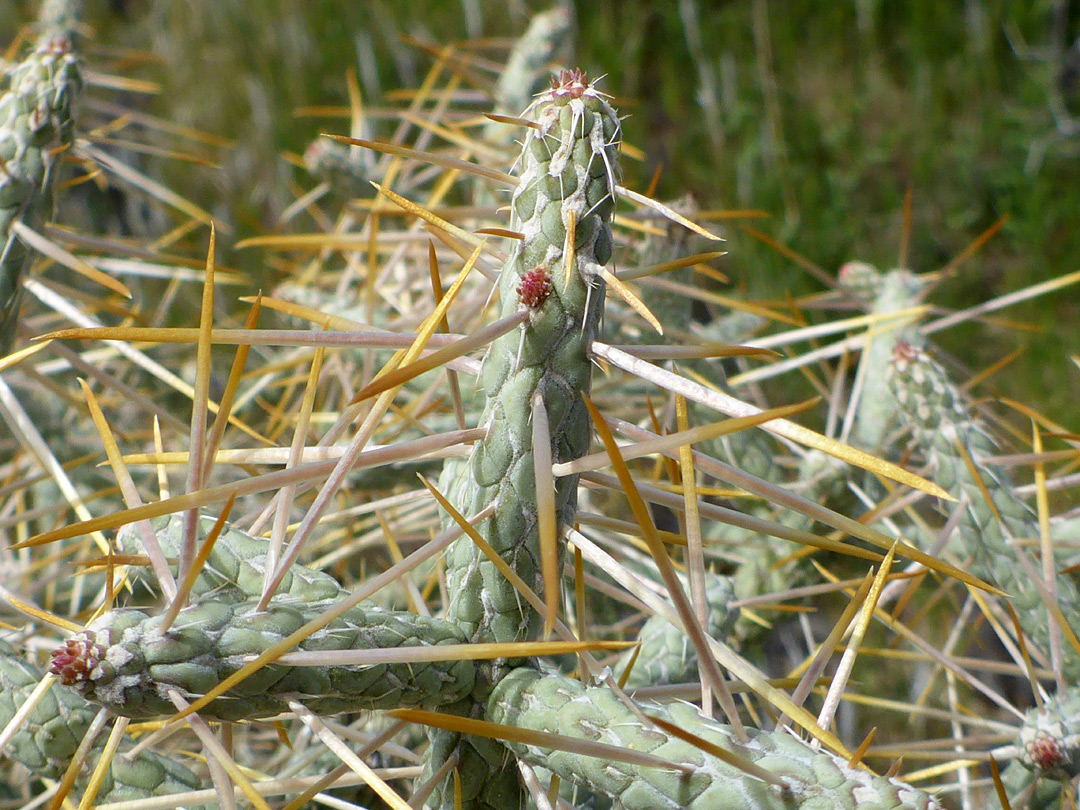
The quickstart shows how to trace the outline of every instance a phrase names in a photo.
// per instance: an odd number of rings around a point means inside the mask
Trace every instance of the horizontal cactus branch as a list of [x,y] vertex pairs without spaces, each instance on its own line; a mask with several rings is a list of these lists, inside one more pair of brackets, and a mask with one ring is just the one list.
[[512,750],[526,762],[545,767],[564,779],[615,799],[624,810],[829,810],[872,808],[876,810],[942,810],[938,801],[909,785],[848,766],[842,759],[813,749],[785,732],[752,732],[749,743],[738,743],[730,728],[698,714],[694,707],[682,704],[643,707],[647,715],[661,718],[731,755],[767,771],[774,778],[769,783],[661,729],[644,723],[606,688],[586,686],[574,680],[518,668],[500,682],[488,701],[488,720],[517,728],[610,744],[655,756],[677,765],[692,767],[689,773],[610,761],[567,750],[554,750],[521,743],[510,743]]
[[[255,611],[258,600],[230,603],[210,597],[184,608],[171,628],[161,631],[161,618],[131,608],[110,611],[53,653],[52,671],[64,685],[75,687],[85,698],[121,715],[139,719],[172,715],[176,709],[168,693],[174,689],[187,700],[201,696],[243,667],[249,657],[259,655],[331,606],[288,598],[274,598],[266,611]],[[473,661],[435,661],[424,664],[381,664],[364,667],[268,665],[202,709],[202,715],[230,720],[254,719],[287,712],[289,700],[301,700],[310,710],[323,714],[396,707],[440,705],[461,700],[472,692],[476,675]],[[300,650],[319,651],[464,643],[465,636],[456,626],[442,620],[389,611],[367,603],[353,608],[299,644]]]

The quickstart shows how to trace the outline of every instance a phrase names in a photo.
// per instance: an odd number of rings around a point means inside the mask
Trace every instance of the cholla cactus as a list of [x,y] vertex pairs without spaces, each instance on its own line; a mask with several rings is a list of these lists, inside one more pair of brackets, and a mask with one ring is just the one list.
[[[589,419],[581,395],[588,392],[591,366],[586,349],[597,333],[605,290],[598,271],[611,259],[612,240],[609,222],[614,208],[619,122],[609,105],[580,72],[565,71],[553,83],[553,89],[538,99],[531,112],[539,128],[529,130],[523,149],[521,176],[513,198],[511,225],[524,236],[499,278],[502,313],[508,315],[525,306],[533,315],[519,333],[512,333],[493,343],[482,365],[480,381],[488,400],[481,422],[489,431],[469,459],[464,489],[459,485],[461,512],[473,515],[494,502],[497,514],[483,525],[480,533],[529,585],[539,584],[539,541],[533,458],[531,415],[535,398],[542,400],[550,427],[552,459],[557,463],[583,455],[589,443]],[[517,641],[533,637],[538,629],[536,611],[522,604],[514,588],[469,540],[457,541],[448,558],[448,582],[452,596],[448,614],[474,641]],[[576,476],[565,476],[556,484],[556,514],[561,525],[571,522],[576,504]]]
[[[64,773],[99,709],[68,689],[52,689],[34,707],[23,726],[17,731],[4,748],[4,754],[27,768],[35,782],[39,779],[59,779]],[[113,759],[98,793],[99,801],[122,801],[169,795],[198,788],[201,782],[191,771],[175,760],[152,752],[142,752],[132,759],[122,756]],[[0,727],[6,726],[42,679],[43,672],[21,659],[12,646],[0,640]],[[99,738],[89,758],[95,764],[105,741]],[[121,743],[121,752],[131,747],[131,742]]]
[[[1043,594],[1032,578],[1040,568],[1033,563],[1021,564],[1018,559],[1023,553],[1013,541],[1039,536],[1038,521],[1028,506],[1015,495],[1009,482],[983,460],[994,454],[994,444],[985,428],[968,414],[964,398],[950,383],[945,371],[921,349],[901,341],[895,348],[889,370],[889,382],[900,408],[901,417],[932,466],[935,480],[964,503],[957,534],[961,548],[973,559],[975,573],[1009,593],[1021,627],[1031,643],[1044,654],[1050,651],[1050,617]],[[1058,604],[1065,616],[1076,616],[1080,605],[1080,593],[1070,576],[1058,576],[1056,584]],[[1070,682],[1080,676],[1080,656],[1068,645],[1063,645],[1063,673]]]
[[[853,439],[857,446],[872,452],[883,451],[887,432],[896,426],[896,413],[885,376],[879,372],[887,363],[897,340],[915,342],[918,333],[910,326],[887,321],[873,327],[869,345],[863,349],[860,361],[861,392],[859,396],[854,424]],[[920,303],[926,288],[925,280],[901,267],[881,274],[870,265],[862,262],[848,262],[839,270],[839,281],[842,287],[866,306],[871,315],[886,317],[916,306]]]
[[53,188],[62,147],[71,145],[73,104],[81,87],[78,60],[73,47],[73,4],[64,2],[48,3],[42,14],[42,32],[31,53],[8,72],[6,89],[0,97],[0,263],[0,355],[6,354],[13,340],[18,310],[22,278],[31,253],[12,229],[13,223],[21,221],[33,227],[51,214]]
[[489,700],[488,716],[498,722],[545,733],[579,737],[657,756],[667,761],[691,766],[688,773],[616,762],[531,745],[511,744],[513,751],[525,761],[548,768],[561,777],[616,799],[627,810],[797,810],[879,808],[886,810],[940,810],[940,805],[927,795],[900,782],[854,769],[836,757],[813,749],[783,732],[753,733],[748,743],[740,743],[730,728],[701,716],[693,706],[644,706],[645,715],[662,719],[724,751],[756,764],[772,777],[769,782],[723,762],[700,748],[647,725],[604,687],[590,688],[575,680],[518,669],[502,680]]
[[[533,314],[520,333],[512,333],[493,343],[483,363],[480,381],[488,400],[481,422],[489,430],[466,464],[447,467],[442,483],[458,495],[460,511],[472,515],[494,503],[495,515],[479,528],[485,539],[529,586],[540,586],[539,528],[531,416],[538,400],[548,416],[552,460],[567,461],[585,453],[589,442],[589,418],[581,396],[588,391],[591,371],[587,348],[597,332],[604,299],[604,286],[598,272],[612,257],[610,219],[614,206],[620,124],[612,108],[579,71],[564,71],[528,111],[538,125],[529,131],[523,148],[520,180],[513,195],[511,225],[524,236],[500,274],[499,291],[504,316],[525,307]],[[446,563],[450,602],[446,614],[473,641],[519,641],[533,638],[539,630],[537,612],[524,603],[514,587],[468,538],[462,538],[451,548]],[[498,807],[516,783],[516,773],[507,779],[505,759],[484,740],[453,741],[445,732],[433,732],[432,750],[441,755],[457,744],[466,767],[505,775],[473,779],[467,806]],[[555,492],[556,523],[572,523],[576,502],[577,476],[559,478]],[[437,790],[432,805],[452,807],[453,791]],[[492,682],[503,674],[498,666],[491,675]]]
[[[742,713],[730,710],[731,725],[698,715],[696,707],[652,704],[643,697],[635,704],[610,685],[604,666],[623,674],[631,653],[593,662],[583,655],[581,682],[556,674],[556,667],[498,648],[506,643],[533,640],[540,634],[540,611],[468,537],[455,542],[447,556],[445,581],[433,555],[427,559],[434,570],[415,601],[415,613],[364,602],[345,609],[352,596],[328,571],[347,555],[349,564],[367,565],[350,541],[310,567],[293,564],[270,598],[263,591],[271,574],[272,543],[252,527],[257,505],[269,515],[252,486],[241,495],[236,524],[226,524],[183,606],[179,599],[159,616],[157,589],[171,591],[160,559],[153,557],[158,583],[136,571],[147,533],[146,524],[121,529],[108,577],[133,586],[131,595],[119,588],[96,595],[95,606],[103,594],[114,602],[54,654],[54,671],[63,682],[54,687],[57,701],[43,703],[44,711],[63,715],[53,759],[30,759],[53,729],[35,714],[10,742],[17,760],[26,746],[26,765],[44,776],[57,773],[91,717],[103,705],[112,714],[148,721],[174,714],[176,698],[195,701],[234,677],[253,657],[283,656],[260,665],[242,681],[199,708],[201,716],[220,720],[234,744],[229,755],[254,773],[280,775],[276,767],[289,758],[265,724],[245,722],[276,716],[292,743],[310,744],[296,759],[288,777],[302,773],[314,782],[316,772],[329,783],[336,776],[327,772],[349,757],[337,747],[319,761],[316,734],[318,719],[297,734],[289,714],[313,722],[313,715],[423,708],[441,714],[445,728],[432,732],[427,750],[415,739],[407,740],[413,805],[448,810],[516,810],[530,799],[523,789],[524,780],[542,807],[530,768],[545,782],[542,770],[559,775],[566,795],[593,808],[613,804],[623,810],[736,808],[736,810],[939,810],[939,800],[900,781],[877,775],[845,756],[829,753],[843,748],[829,737],[833,717],[827,711],[816,726],[810,709],[792,700],[723,643],[732,634],[732,579],[705,575],[705,596],[709,604],[701,624],[710,641],[697,631],[691,614],[674,596],[679,591],[669,570],[657,567],[665,555],[652,547],[657,566],[620,544],[636,528],[617,517],[576,512],[579,465],[570,463],[586,454],[592,431],[585,407],[584,395],[593,396],[613,425],[632,411],[647,388],[640,381],[623,387],[623,372],[632,373],[612,360],[611,387],[591,384],[592,352],[604,351],[597,343],[605,294],[601,271],[612,257],[614,241],[609,227],[618,183],[619,120],[601,93],[592,88],[580,72],[567,72],[526,111],[533,124],[525,130],[509,232],[500,229],[495,238],[514,238],[509,258],[503,264],[497,288],[501,313],[521,325],[495,342],[482,365],[480,386],[486,399],[482,416],[479,405],[455,409],[454,428],[479,423],[486,430],[468,458],[444,465],[441,486],[460,513],[486,515],[474,528],[496,553],[535,592],[554,583],[540,574],[540,520],[554,515],[559,538],[577,522],[581,531],[571,533],[578,551],[584,550],[603,519],[623,525],[608,532],[607,527],[597,534],[610,542],[615,563],[607,569],[595,557],[582,563],[613,577],[595,589],[594,598],[604,598],[621,621],[611,635],[633,634],[643,609],[648,616],[638,636],[641,646],[626,686],[640,696],[649,687],[673,684],[678,695],[698,677],[718,696],[727,682],[754,693]],[[800,467],[772,458],[779,445],[758,435],[744,446],[756,449],[763,478],[789,482],[794,474],[804,480],[787,498],[761,480],[745,485],[762,500],[749,507],[757,520],[733,521],[752,540],[736,578],[749,583],[742,596],[775,589],[772,564],[795,547],[785,540],[761,548],[756,544],[771,530],[780,536],[809,538],[814,521],[878,542],[847,522],[831,522],[827,510],[813,508],[829,498],[834,460],[814,450],[806,454]],[[430,266],[437,274],[440,255],[450,255],[448,246],[431,248],[434,261],[424,267],[423,284],[416,283],[416,234],[377,232],[379,216],[371,218],[370,256],[381,259],[392,242],[395,255],[384,268],[371,262],[368,278],[374,293],[393,305],[369,319],[372,327],[409,331],[416,322],[409,319],[427,308],[432,294],[426,273]],[[380,421],[371,437],[390,446],[409,431],[442,431],[451,422],[445,400],[424,412],[431,376],[406,382],[396,402],[405,418],[398,424]],[[334,357],[333,379],[324,393],[321,379],[313,372],[305,407],[326,414],[339,403],[334,394],[347,391],[340,403],[349,402],[356,378],[371,379],[369,365],[359,374],[350,357]],[[323,473],[295,468],[307,463],[308,452],[321,463],[341,448],[340,432],[328,431],[314,448],[306,440],[319,428],[306,425],[297,431],[296,450],[304,462],[290,455],[288,474],[296,473],[297,489],[312,482]],[[679,460],[700,474],[720,468],[708,454],[734,461],[744,473],[754,462],[740,451],[742,433],[710,446],[694,441],[699,456]],[[334,251],[320,247],[322,253],[296,285],[339,283],[342,291],[365,280],[350,257],[346,276],[338,276]],[[361,492],[359,505],[350,498],[342,511],[367,509],[373,492],[396,487],[402,482],[383,468],[349,473],[346,485]],[[150,528],[177,580],[185,518],[178,514],[154,520]],[[186,791],[198,780],[192,775],[139,765],[144,788],[162,794]],[[753,717],[755,722],[775,708],[819,735],[813,745],[783,728],[743,730],[735,718]],[[327,512],[315,532],[298,532],[295,548],[309,560],[337,541]],[[672,295],[662,315],[665,325],[694,336],[690,309]],[[397,647],[419,648],[418,662],[385,664],[362,658],[368,653],[388,653]],[[205,477],[180,497],[205,506],[222,492]],[[281,495],[284,507],[275,520],[276,541],[291,516],[287,513],[304,502],[304,492]],[[459,289],[474,296],[470,314],[486,308],[488,290],[474,275]],[[423,540],[439,519],[431,501],[406,542]],[[724,379],[689,351],[680,367],[704,369],[702,376],[719,387]],[[242,464],[281,463],[281,448],[256,449]],[[246,468],[235,480],[220,471],[232,448],[215,455],[216,478],[248,488]],[[586,485],[599,486],[602,457],[581,462]],[[1,707],[11,712],[38,676],[30,673],[7,691],[19,698]],[[474,652],[459,648],[486,643],[503,659],[457,660]],[[660,569],[681,612],[674,622],[655,574]],[[53,639],[52,630],[28,625],[29,650]],[[703,516],[721,512],[712,500],[717,490],[697,496]],[[649,496],[676,510],[679,498],[651,486]],[[208,514],[198,518],[196,545],[204,543],[213,523]],[[712,643],[716,659],[730,668],[730,682],[711,660],[697,656]],[[386,744],[375,759],[383,767],[403,753]],[[442,615],[425,616],[430,593],[440,592]],[[269,741],[275,748],[270,765],[253,743]],[[217,343],[231,324],[215,322],[209,342]],[[274,302],[292,317],[309,317],[300,307]],[[389,521],[382,533],[393,554],[398,551]],[[280,339],[276,331],[251,334],[252,342]],[[723,566],[738,561],[722,551],[709,560]],[[476,361],[459,355],[452,361],[473,373]],[[456,236],[480,240],[470,221]],[[813,648],[817,626],[806,622],[808,648]],[[453,201],[433,204],[429,213],[455,209]],[[119,442],[139,441],[141,425],[127,433]],[[76,578],[79,583],[106,582],[106,574]],[[468,725],[467,720],[503,725],[502,730]],[[399,734],[384,717],[378,733]],[[695,476],[683,468],[684,496]],[[487,180],[503,182],[500,172],[486,168]],[[678,519],[690,527],[690,501]],[[704,556],[717,551],[707,531]],[[60,603],[47,595],[41,606],[53,610]],[[495,250],[477,251],[482,262],[490,262]],[[354,205],[345,219],[360,220],[360,207]],[[558,463],[553,485],[544,467]],[[477,209],[447,215],[469,220]],[[812,671],[797,693],[813,688]],[[436,161],[448,159],[442,150],[426,154]],[[184,733],[169,744],[179,746],[191,741]],[[146,513],[161,514],[167,507],[152,504]],[[776,507],[792,507],[789,515],[777,518]],[[676,566],[692,556],[671,553]],[[396,221],[387,215],[380,220],[390,231]],[[631,228],[621,232],[620,239],[636,240]],[[411,460],[404,450],[393,463],[404,464]],[[689,742],[680,729],[709,743]],[[296,334],[287,336],[293,345],[307,346]],[[418,584],[405,578],[396,581],[403,589]],[[755,700],[773,702],[760,714]],[[290,416],[285,405],[271,419]],[[692,569],[694,588],[704,571]],[[31,564],[38,562],[34,550],[24,554]],[[836,678],[837,695],[844,690],[844,678]],[[653,357],[665,358],[662,348],[652,347]],[[711,421],[701,410],[693,421]],[[459,329],[459,310],[449,312]],[[107,532],[125,517],[110,519]],[[228,786],[214,773],[216,788]],[[642,533],[648,522],[637,513]],[[369,718],[357,718],[352,732]],[[158,457],[149,464],[174,463]],[[432,172],[419,173],[426,183]]]
[[1071,686],[1043,705],[1028,712],[1021,727],[1018,743],[1021,752],[1019,762],[1039,777],[1061,782],[1070,782],[1080,775],[1080,689]]

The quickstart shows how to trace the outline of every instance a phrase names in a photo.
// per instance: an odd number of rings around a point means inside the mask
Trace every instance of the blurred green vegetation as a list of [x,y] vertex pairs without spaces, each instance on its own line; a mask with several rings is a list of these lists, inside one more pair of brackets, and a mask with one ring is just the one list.
[[[1068,9],[1063,0],[968,0],[964,2],[852,0],[829,5],[805,0],[695,0],[576,2],[578,64],[602,80],[627,115],[626,140],[647,153],[644,163],[628,162],[627,184],[643,189],[658,165],[664,166],[658,193],[663,199],[691,190],[706,208],[755,208],[773,215],[758,226],[831,272],[854,257],[888,269],[899,261],[903,196],[912,187],[915,201],[908,265],[921,272],[939,269],[998,218],[1011,216],[1003,231],[934,293],[933,304],[964,308],[1009,291],[1080,269],[1080,136],[1049,145],[1042,160],[1031,160],[1031,149],[1056,134],[1051,94],[1071,102],[1060,59],[1035,58],[1072,43],[1080,31],[1080,9]],[[291,181],[310,189],[311,179],[279,157],[283,151],[298,153],[320,131],[346,132],[345,119],[296,117],[298,106],[347,104],[345,70],[356,69],[367,104],[379,105],[383,92],[420,83],[432,58],[401,41],[403,34],[434,43],[522,33],[529,14],[551,4],[518,0],[420,0],[357,3],[217,0],[102,0],[88,3],[87,19],[96,36],[92,55],[117,46],[154,54],[155,61],[135,67],[132,74],[160,82],[160,95],[132,100],[159,115],[236,141],[217,173],[176,165],[156,169],[171,187],[235,226],[238,235],[273,228],[276,217],[294,197]],[[1038,404],[1059,420],[1068,418],[1080,373],[1069,357],[1080,353],[1080,291],[1069,289],[1001,313],[1038,331],[973,323],[938,335],[937,342],[975,370],[1023,345],[1028,350],[990,383],[1000,393]],[[820,283],[764,245],[729,226],[729,256],[721,267],[747,296],[777,298],[821,290]],[[0,0],[0,37],[7,42],[18,24],[31,17],[36,4]],[[227,256],[233,265],[259,261],[253,252]]]

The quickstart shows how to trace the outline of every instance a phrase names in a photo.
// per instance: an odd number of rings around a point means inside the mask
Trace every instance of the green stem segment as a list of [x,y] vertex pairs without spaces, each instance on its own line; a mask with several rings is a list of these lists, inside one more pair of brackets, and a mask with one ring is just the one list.
[[[255,612],[258,600],[233,603],[209,597],[184,608],[171,628],[161,630],[162,618],[134,609],[112,610],[53,653],[53,670],[65,685],[74,686],[84,697],[126,717],[147,719],[176,713],[168,692],[175,690],[188,701],[199,697],[242,668],[246,662],[293,633],[335,604],[311,604],[287,597],[274,598],[265,611]],[[460,700],[472,693],[476,668],[473,661],[437,661],[358,666],[307,666],[267,665],[201,710],[201,715],[226,720],[254,719],[289,712],[289,700],[297,699],[318,714],[406,707],[431,707]],[[298,644],[297,650],[315,652],[393,648],[465,643],[464,635],[444,620],[388,611],[366,602],[350,610]]]
[[[1009,593],[1019,624],[1029,642],[1045,654],[1050,651],[1050,619],[1044,598],[1032,577],[1042,575],[1038,562],[1018,563],[1021,552],[1013,540],[1039,537],[1039,525],[1029,506],[1017,497],[1008,481],[985,461],[997,452],[993,442],[982,426],[968,415],[964,398],[949,382],[946,372],[922,350],[904,342],[895,347],[890,368],[890,386],[900,406],[901,416],[933,469],[933,480],[965,504],[956,531],[964,553],[973,558],[972,573]],[[1080,591],[1069,576],[1056,577],[1057,603],[1065,617],[1080,615]],[[1070,683],[1080,679],[1080,658],[1069,644],[1062,643],[1063,674]]]
[[[525,114],[537,124],[526,131],[519,182],[512,197],[511,228],[524,235],[500,274],[499,287],[502,317],[527,307],[533,315],[520,332],[511,333],[492,344],[482,366],[480,383],[487,397],[482,421],[488,436],[477,444],[467,465],[448,466],[441,482],[463,514],[475,514],[494,502],[496,513],[478,527],[483,537],[529,586],[541,593],[539,532],[531,418],[533,398],[541,397],[549,420],[552,461],[564,462],[585,454],[590,440],[590,421],[581,395],[589,391],[591,365],[587,350],[598,331],[605,291],[597,271],[610,261],[613,245],[609,222],[614,208],[620,126],[615,112],[579,71],[564,71]],[[539,630],[539,615],[470,540],[462,537],[447,553],[448,616],[473,642],[506,642],[533,639]],[[456,749],[465,810],[518,808],[524,800],[509,751],[493,741],[434,731],[428,761],[429,775]],[[570,523],[576,510],[577,476],[566,476],[555,483],[555,506],[558,525]],[[453,781],[443,780],[429,799],[429,807],[454,808]],[[480,702],[507,669],[498,663],[486,673],[474,696]],[[466,703],[457,708],[461,713],[479,713],[479,705]]]
[[548,768],[564,779],[616,799],[624,810],[853,810],[860,808],[879,810],[940,810],[940,804],[926,794],[899,781],[849,767],[843,760],[812,748],[785,732],[750,731],[749,743],[738,743],[729,727],[699,715],[694,707],[684,704],[643,706],[646,714],[660,718],[770,772],[783,782],[783,786],[768,784],[655,727],[646,726],[605,687],[587,687],[577,681],[520,668],[498,683],[488,702],[488,719],[512,727],[614,745],[693,768],[689,775],[666,769],[628,764],[582,754],[515,743],[508,745],[523,761]]
[[[590,422],[581,395],[588,392],[591,368],[587,350],[597,331],[605,292],[595,269],[608,263],[613,248],[609,222],[613,207],[619,123],[612,109],[579,73],[566,72],[532,109],[539,129],[528,129],[522,159],[522,175],[513,197],[511,228],[525,235],[500,275],[501,316],[507,316],[527,306],[534,315],[520,332],[510,333],[492,344],[483,364],[480,382],[488,400],[482,419],[489,433],[474,449],[467,470],[468,479],[457,486],[459,509],[472,515],[495,502],[498,511],[479,528],[485,539],[528,585],[539,587],[539,541],[530,413],[534,396],[542,397],[549,418],[553,462],[567,461],[584,454],[589,444]],[[449,618],[463,628],[472,641],[521,641],[536,636],[538,615],[468,538],[456,542],[448,556]],[[561,525],[571,520],[576,507],[577,477],[567,475],[556,483],[556,510]],[[571,221],[577,226],[571,272],[564,272],[566,235]]]
[[13,342],[19,304],[22,277],[30,259],[30,252],[11,228],[14,222],[21,221],[33,227],[51,215],[53,188],[62,146],[70,146],[73,138],[72,106],[81,88],[78,60],[71,43],[75,3],[56,0],[44,5],[41,16],[41,34],[32,52],[10,72],[6,90],[0,97],[0,256],[0,356],[7,354]]

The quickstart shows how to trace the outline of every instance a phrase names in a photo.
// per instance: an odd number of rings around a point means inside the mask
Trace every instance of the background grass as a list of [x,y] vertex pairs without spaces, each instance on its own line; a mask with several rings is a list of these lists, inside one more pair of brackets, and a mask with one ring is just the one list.
[[[825,5],[807,0],[577,2],[577,63],[592,75],[608,74],[602,85],[629,115],[625,138],[646,152],[644,163],[628,162],[628,183],[641,189],[661,164],[660,197],[692,191],[704,207],[762,208],[773,216],[760,227],[831,272],[855,257],[888,269],[899,260],[903,195],[910,185],[915,198],[909,265],[920,272],[939,268],[1003,214],[1011,217],[1003,231],[934,294],[934,304],[960,308],[1080,268],[1080,137],[1051,145],[1041,161],[1030,163],[1031,147],[1056,133],[1050,95],[1058,90],[1067,106],[1073,88],[1059,60],[1035,59],[1015,46],[1017,35],[1036,51],[1074,42],[1080,10],[1049,0],[968,0],[964,2],[854,0]],[[87,3],[97,49],[126,47],[155,57],[131,72],[161,83],[160,95],[133,101],[167,118],[235,140],[216,173],[175,165],[154,168],[170,186],[236,227],[237,237],[273,227],[276,216],[293,198],[290,181],[310,188],[312,180],[278,156],[284,151],[299,153],[319,131],[346,131],[342,119],[296,118],[294,110],[307,104],[346,104],[345,71],[356,68],[368,103],[377,104],[385,91],[418,84],[432,60],[400,41],[403,34],[441,43],[477,36],[516,36],[546,3],[484,0],[350,3],[218,0],[117,0]],[[939,335],[939,343],[974,370],[1023,345],[1028,351],[993,382],[1001,393],[1039,404],[1059,420],[1071,413],[1080,373],[1069,357],[1080,353],[1080,293],[1071,289],[1004,313],[1037,331],[974,323]],[[729,227],[729,256],[721,267],[747,296],[777,298],[820,290],[820,283],[762,244]],[[0,0],[0,38],[7,41],[37,4]],[[244,253],[227,257],[234,266],[259,261]],[[245,267],[258,278],[265,267]]]

